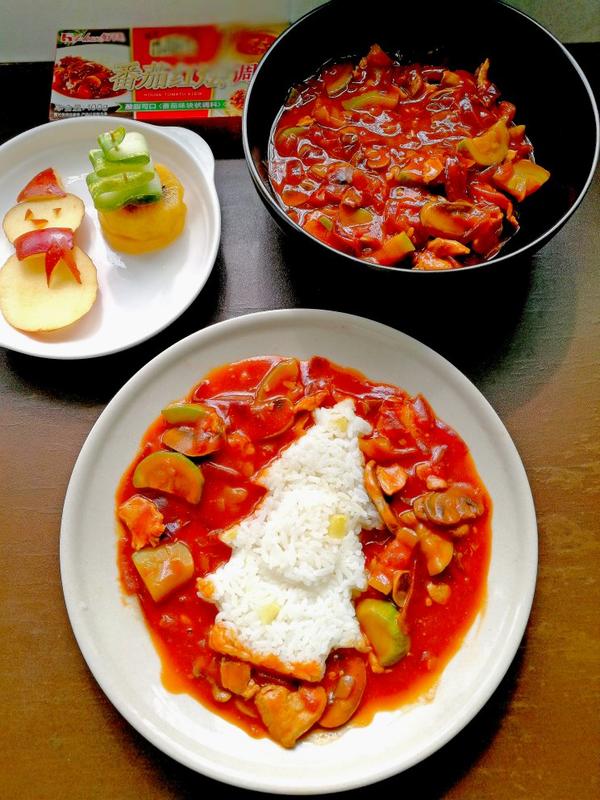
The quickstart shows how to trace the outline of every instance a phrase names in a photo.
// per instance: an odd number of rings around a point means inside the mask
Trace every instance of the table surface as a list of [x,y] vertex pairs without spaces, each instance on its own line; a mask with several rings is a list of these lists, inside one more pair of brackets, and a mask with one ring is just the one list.
[[[8,798],[147,799],[196,797],[206,791],[225,797],[252,795],[218,784],[179,765],[146,742],[115,710],[94,681],[76,645],[64,607],[59,570],[59,532],[64,495],[76,457],[95,420],[120,386],[148,360],[181,337],[220,320],[271,308],[316,307],[357,313],[390,324],[430,345],[458,366],[482,391],[503,420],[525,463],[537,509],[540,551],[537,589],[528,629],[506,677],[482,711],[453,741],[421,764],[381,785],[348,793],[352,797],[370,798],[383,789],[424,798],[593,798],[600,792],[600,671],[598,563],[600,484],[600,272],[598,268],[600,187],[597,177],[579,209],[558,235],[507,281],[466,283],[461,311],[444,296],[418,296],[418,287],[406,289],[372,277],[343,290],[339,282],[318,274],[280,231],[260,203],[241,157],[239,139],[209,136],[217,157],[216,182],[223,215],[222,241],[215,268],[203,292],[182,317],[155,338],[127,352],[79,363],[44,360],[0,349],[0,500],[4,546],[22,556],[1,561],[0,739],[4,756],[3,795]],[[4,86],[17,79],[28,104],[9,120],[0,116],[0,142],[47,119],[50,65],[0,65]],[[599,44],[570,47],[597,86]]]

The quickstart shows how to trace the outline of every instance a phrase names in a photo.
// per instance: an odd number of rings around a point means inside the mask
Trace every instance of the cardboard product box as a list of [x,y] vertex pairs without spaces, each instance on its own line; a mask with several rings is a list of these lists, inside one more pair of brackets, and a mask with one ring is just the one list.
[[58,32],[50,107],[50,120],[93,114],[132,118],[155,123],[189,123],[239,126],[247,88],[258,62],[288,23],[281,22],[261,25],[236,24],[84,30],[62,30]]

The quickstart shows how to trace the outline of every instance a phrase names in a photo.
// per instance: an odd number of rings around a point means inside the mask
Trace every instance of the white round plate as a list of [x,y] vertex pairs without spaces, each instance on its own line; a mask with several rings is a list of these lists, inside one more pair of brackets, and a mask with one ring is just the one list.
[[[537,562],[537,528],[531,493],[521,460],[504,426],[483,396],[455,367],[421,343],[382,324],[346,314],[313,310],[284,310],[254,314],[219,323],[179,341],[140,370],[111,401],[92,430],[77,460],[65,499],[60,548],[62,580],[68,612],[80,648],[94,676],[113,704],[142,735],[171,757],[205,775],[240,787],[286,794],[309,794],[337,791],[366,785],[405,770],[437,750],[467,724],[495,690],[515,655],[528,618],[535,585]],[[308,740],[287,751],[266,738],[257,740],[215,715],[186,694],[170,694],[161,683],[159,661],[135,598],[124,599],[118,580],[114,503],[119,479],[137,451],[144,432],[166,404],[185,395],[208,370],[221,364],[260,354],[283,354],[306,358],[318,354],[361,371],[372,379],[397,384],[413,394],[423,392],[438,415],[464,437],[493,501],[493,543],[486,601],[464,642],[443,673],[432,700],[377,714],[370,726],[351,728],[324,744]]]
[[[30,355],[60,359],[79,359],[104,355],[132,347],[162,330],[184,312],[205,285],[214,264],[220,239],[220,210],[214,183],[214,159],[209,147],[200,136],[183,128],[154,126],[135,121],[91,116],[48,123],[21,134],[0,147],[0,219],[15,204],[18,193],[33,176],[47,167],[53,167],[61,177],[67,191],[81,197],[86,207],[85,219],[75,234],[75,243],[88,254],[97,267],[99,290],[95,305],[81,320],[63,329],[45,334],[29,334],[11,327],[0,313],[0,346]],[[184,200],[188,208],[185,228],[181,236],[166,248],[142,255],[119,254],[111,250],[102,235],[84,177],[91,169],[87,152],[96,146],[99,133],[123,124],[127,130],[139,130],[146,136],[154,161],[170,167],[185,186]],[[0,266],[14,253],[14,248],[0,230]]]

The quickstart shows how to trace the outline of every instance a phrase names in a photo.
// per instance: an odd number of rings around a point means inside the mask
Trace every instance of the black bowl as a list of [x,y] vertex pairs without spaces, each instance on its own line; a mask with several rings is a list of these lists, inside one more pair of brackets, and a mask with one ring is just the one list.
[[497,257],[470,267],[432,274],[454,274],[493,266],[532,252],[550,239],[563,225],[581,201],[591,181],[598,157],[599,126],[598,112],[589,83],[575,60],[555,37],[528,16],[500,2],[456,3],[395,3],[373,0],[365,5],[339,0],[333,0],[302,17],[281,35],[261,61],[247,93],[243,124],[243,146],[250,173],[262,201],[283,229],[315,248],[314,255],[382,271],[423,275],[431,272],[375,265],[338,251],[313,238],[289,218],[277,201],[269,183],[267,171],[268,145],[273,124],[292,86],[314,74],[326,61],[365,54],[373,42],[407,62],[441,64],[473,71],[487,56],[491,61],[491,77],[505,98],[517,106],[516,123],[526,123],[528,136],[534,144],[536,161],[551,171],[551,180],[519,206],[520,230],[507,242]]

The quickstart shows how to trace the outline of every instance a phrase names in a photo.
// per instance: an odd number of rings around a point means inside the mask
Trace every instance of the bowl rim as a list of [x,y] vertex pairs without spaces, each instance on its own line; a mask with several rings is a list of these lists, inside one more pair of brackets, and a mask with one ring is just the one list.
[[248,88],[242,118],[242,141],[245,159],[253,182],[261,198],[271,212],[275,213],[281,222],[288,225],[310,241],[331,255],[345,258],[377,272],[407,273],[423,275],[438,274],[461,274],[500,263],[523,255],[541,245],[550,238],[563,226],[579,206],[588,190],[594,175],[598,163],[600,148],[600,116],[594,93],[586,76],[576,60],[564,45],[546,28],[531,16],[501,0],[498,0],[497,5],[524,18],[539,28],[541,32],[554,42],[571,63],[579,77],[587,93],[590,102],[595,124],[595,142],[594,153],[587,177],[577,197],[565,213],[554,224],[535,239],[516,250],[479,263],[441,272],[409,269],[402,267],[381,265],[366,261],[336,249],[309,234],[288,216],[277,202],[271,192],[267,190],[256,168],[248,136],[248,111],[256,82],[269,56],[277,47],[281,47],[286,37],[309,18],[322,12],[333,1],[332,0],[307,12],[282,32],[260,61]]

